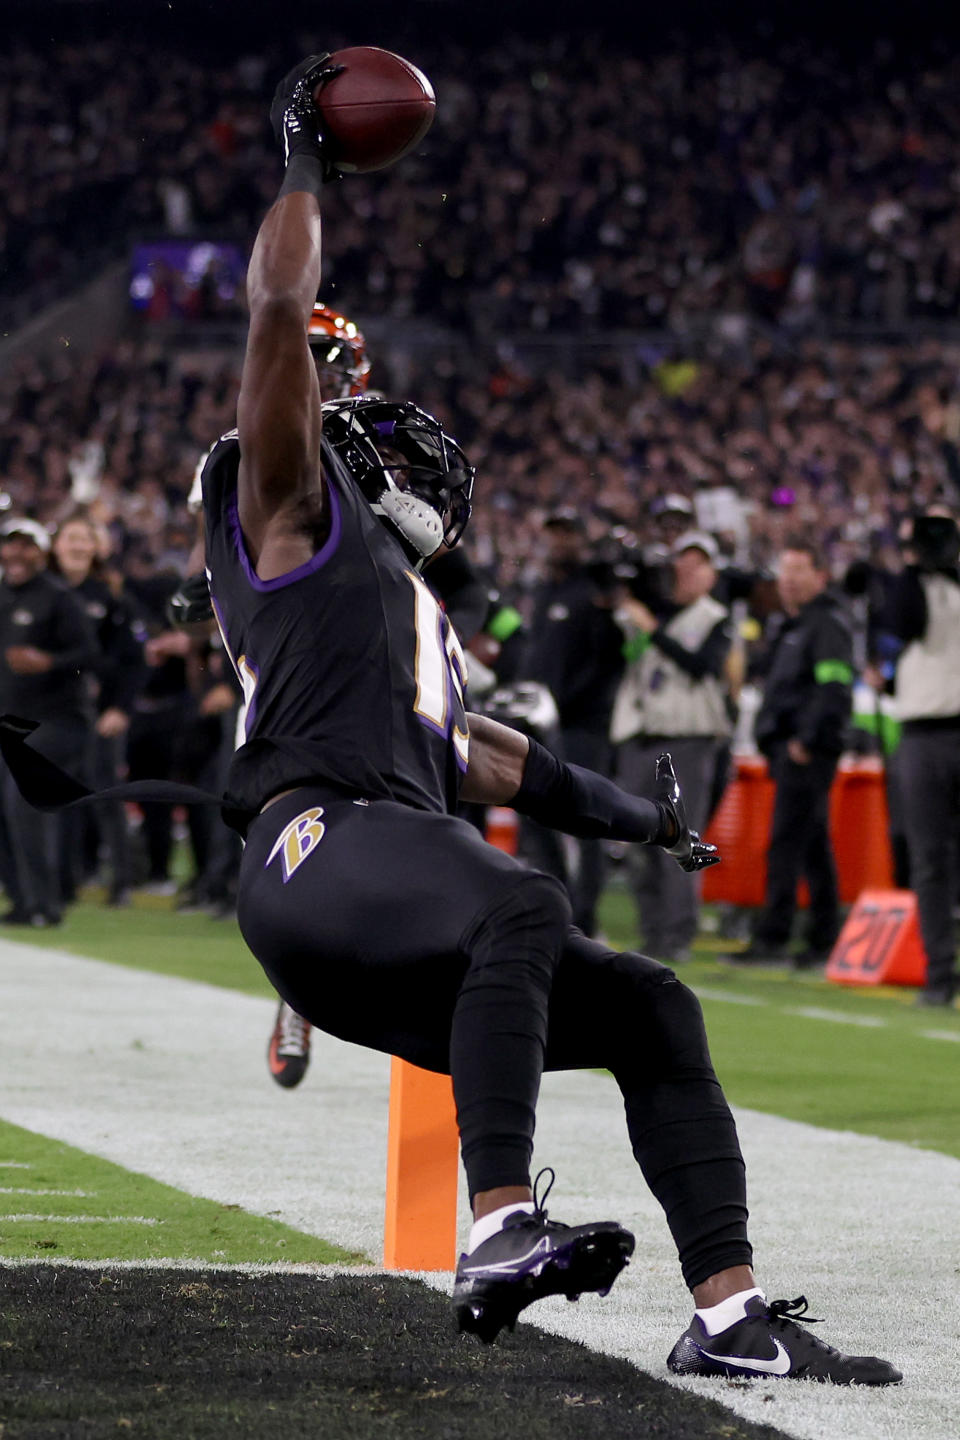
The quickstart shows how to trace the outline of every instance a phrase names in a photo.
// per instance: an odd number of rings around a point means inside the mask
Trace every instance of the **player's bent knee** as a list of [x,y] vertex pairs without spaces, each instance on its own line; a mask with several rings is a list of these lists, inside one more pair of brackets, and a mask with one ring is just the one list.
[[[670,968],[651,958],[635,952],[627,952],[618,957],[621,977],[633,1001],[632,1005],[624,998],[624,1009],[640,1016],[642,1028],[660,1053],[671,1057],[671,1066],[711,1067],[709,1051],[701,1006],[696,995]],[[633,1030],[634,1045],[637,1032]]]
[[536,953],[555,964],[561,953],[571,922],[571,907],[565,891],[556,879],[530,871],[474,920],[462,942],[462,948],[475,962],[525,953]]

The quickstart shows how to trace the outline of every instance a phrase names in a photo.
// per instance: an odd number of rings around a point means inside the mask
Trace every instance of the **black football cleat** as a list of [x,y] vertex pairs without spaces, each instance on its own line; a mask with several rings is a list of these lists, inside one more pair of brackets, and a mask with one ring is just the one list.
[[503,1228],[469,1254],[461,1255],[455,1277],[453,1304],[459,1330],[472,1333],[485,1343],[491,1343],[505,1326],[512,1330],[521,1311],[535,1301],[558,1293],[575,1302],[584,1291],[606,1295],[635,1248],[634,1236],[616,1222],[608,1221],[573,1227],[549,1220],[543,1204],[553,1183],[553,1170],[544,1171],[550,1178],[542,1202],[535,1199],[535,1212],[518,1211],[506,1218]]
[[[812,1335],[791,1317],[806,1317],[807,1303],[803,1296],[791,1301],[778,1300],[767,1304],[757,1295],[746,1301],[746,1317],[715,1336],[709,1336],[697,1315],[670,1353],[666,1365],[676,1374],[727,1378],[802,1379],[841,1385],[858,1384],[876,1386],[901,1383],[903,1374],[886,1361],[877,1358],[845,1355]],[[811,1316],[806,1323],[818,1323]]]
[[308,1068],[310,1059],[311,1025],[294,1011],[286,1002],[281,1001],[268,1049],[268,1064],[271,1075],[278,1085],[284,1088],[294,1088],[301,1082]]

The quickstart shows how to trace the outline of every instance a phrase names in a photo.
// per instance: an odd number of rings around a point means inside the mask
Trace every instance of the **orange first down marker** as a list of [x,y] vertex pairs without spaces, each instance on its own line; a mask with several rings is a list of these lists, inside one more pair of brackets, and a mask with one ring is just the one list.
[[394,1057],[391,1074],[383,1267],[398,1270],[454,1271],[456,1264],[457,1197],[459,1166],[459,1141],[450,1076],[428,1072]]

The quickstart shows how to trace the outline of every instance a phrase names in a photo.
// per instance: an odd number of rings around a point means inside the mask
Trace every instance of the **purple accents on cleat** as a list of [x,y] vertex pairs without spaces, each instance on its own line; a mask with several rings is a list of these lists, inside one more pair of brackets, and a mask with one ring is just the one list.
[[[632,1254],[635,1242],[632,1234],[613,1220],[573,1227],[549,1220],[541,1200],[532,1214],[520,1210],[506,1217],[503,1228],[467,1255],[462,1255],[456,1271],[453,1300],[459,1330],[473,1333],[486,1343],[492,1342],[503,1327],[512,1329],[520,1312],[536,1300],[558,1293],[575,1302],[583,1292],[607,1293]],[[543,1200],[552,1187],[552,1177]]]

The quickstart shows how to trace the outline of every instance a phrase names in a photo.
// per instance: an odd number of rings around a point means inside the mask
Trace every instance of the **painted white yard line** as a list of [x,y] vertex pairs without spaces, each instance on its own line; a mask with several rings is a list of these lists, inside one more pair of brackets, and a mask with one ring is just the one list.
[[[299,1090],[284,1093],[270,1081],[263,1058],[274,1006],[264,1000],[0,941],[0,1116],[208,1198],[244,1207],[377,1257],[382,1235],[388,1064],[385,1058],[318,1036],[312,1070]],[[863,1136],[825,1131],[742,1110],[737,1117],[750,1177],[752,1228],[760,1281],[772,1299],[806,1293],[826,1340],[857,1352],[887,1355],[906,1371],[907,1383],[895,1391],[857,1391],[782,1382],[735,1388],[706,1381],[673,1381],[712,1396],[733,1410],[807,1440],[955,1440],[960,1387],[955,1365],[955,1278],[960,1160]],[[691,1305],[661,1213],[643,1184],[627,1147],[620,1096],[607,1077],[586,1073],[545,1077],[534,1161],[556,1166],[558,1178],[550,1210],[569,1223],[611,1215],[634,1227],[639,1241],[633,1263],[608,1298],[542,1302],[530,1320],[626,1358],[666,1380],[665,1355],[689,1320]],[[63,1017],[55,1048],[49,1042],[49,996],[55,995]],[[744,1015],[744,1044],[762,1015]],[[448,1290],[450,1276],[433,1276],[432,1283]],[[469,1221],[461,1201],[462,1232]]]
[[104,1269],[137,1271],[148,1270],[187,1272],[234,1272],[253,1275],[308,1274],[320,1280],[346,1275],[368,1277],[384,1273],[370,1266],[325,1264],[314,1262],[292,1262],[280,1261],[265,1263],[213,1261],[169,1257],[142,1259],[105,1260],[66,1258],[38,1255],[37,1257],[11,1258],[0,1257],[0,1270],[7,1268],[32,1268],[41,1264],[58,1269],[70,1268],[83,1270],[100,1271]]
[[157,1218],[119,1215],[111,1216],[65,1215],[30,1213],[21,1213],[7,1214],[0,1214],[0,1225],[15,1222],[38,1222],[62,1224],[127,1224],[153,1226],[164,1223]]
[[28,1170],[34,1167],[26,1162],[8,1161],[0,1161],[0,1169],[19,1169]]
[[732,994],[724,991],[702,986],[697,986],[697,995],[709,1000],[746,1006],[757,1007],[767,1006],[770,1002],[762,998],[745,995]]
[[[695,990],[701,999],[734,1005],[772,1008],[783,1014],[834,1023],[845,1024],[871,1029],[885,1029],[892,1023],[880,1016],[861,1015],[818,1006],[798,1006],[780,1005],[773,1001],[758,997],[729,993],[721,989],[698,985]],[[960,1031],[932,1030],[921,1030],[914,1033],[925,1039],[960,1043]]]
[[95,1198],[95,1192],[88,1192],[78,1189],[32,1188],[23,1187],[0,1187],[0,1195],[16,1195],[53,1196],[83,1198]]
[[788,1006],[782,1008],[782,1013],[799,1017],[875,1029],[887,1028],[889,1022],[880,1017],[853,1014],[846,1012],[836,1011],[823,1007],[810,1006],[798,1007]]

